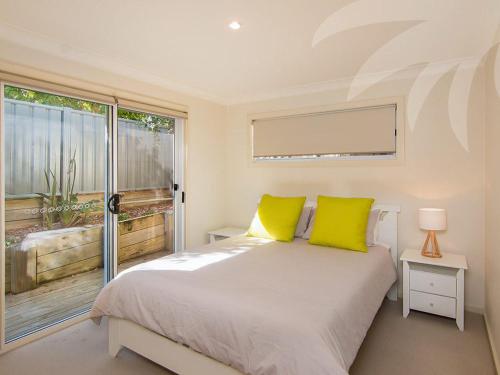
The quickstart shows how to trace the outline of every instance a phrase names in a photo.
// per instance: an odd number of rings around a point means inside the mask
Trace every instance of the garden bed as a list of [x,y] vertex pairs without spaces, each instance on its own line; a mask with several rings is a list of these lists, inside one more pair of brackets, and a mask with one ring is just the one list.
[[[6,267],[11,271],[6,273],[6,292],[18,293],[33,289],[44,283],[99,268],[103,266],[103,224],[84,226],[29,233],[20,244],[11,245],[7,248]],[[168,212],[161,212],[146,216],[125,220],[119,223],[118,250],[118,263],[160,251],[173,252],[173,215]]]
[[[40,214],[41,200],[33,197],[6,201],[6,222],[11,224],[6,227],[6,292],[17,293],[37,288],[40,284],[92,270],[103,266],[103,199],[97,200],[98,194],[81,194],[78,203],[84,204],[89,201],[98,208],[90,215],[86,215],[84,222],[79,225],[64,228],[60,222],[52,223],[50,230],[43,222]],[[160,251],[173,252],[173,223],[172,198],[162,198],[162,188],[157,190],[124,192],[118,227],[118,263]]]

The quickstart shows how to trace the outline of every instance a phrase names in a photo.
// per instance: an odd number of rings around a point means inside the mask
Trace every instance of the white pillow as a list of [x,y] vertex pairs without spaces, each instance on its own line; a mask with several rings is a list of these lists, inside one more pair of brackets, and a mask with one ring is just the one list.
[[370,212],[367,225],[366,238],[366,245],[369,246],[375,246],[377,241],[377,234],[378,224],[380,216],[380,212],[381,213],[379,209],[372,209]]
[[316,208],[313,208],[311,214],[311,218],[310,218],[308,226],[305,232],[302,237],[304,239],[309,240],[311,236],[312,230],[314,226],[315,219],[316,213]]
[[[380,216],[380,209],[372,209],[370,212],[367,225],[366,236],[366,246],[375,246],[377,239],[377,228]],[[309,224],[302,238],[308,240],[309,240],[311,235],[315,220],[316,212],[315,207],[312,211],[311,217],[309,221]]]
[[304,206],[301,213],[299,220],[297,224],[295,233],[295,237],[303,237],[308,227],[309,221],[311,216],[312,208],[311,206]]

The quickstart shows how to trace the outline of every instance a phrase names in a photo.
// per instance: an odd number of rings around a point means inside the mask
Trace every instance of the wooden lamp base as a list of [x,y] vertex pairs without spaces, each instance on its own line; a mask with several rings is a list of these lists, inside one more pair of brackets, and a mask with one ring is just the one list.
[[[429,230],[425,241],[422,250],[421,255],[424,256],[434,258],[441,258],[442,256],[440,252],[438,243],[436,237],[435,231],[431,230]],[[429,248],[429,244],[431,248],[430,250]]]

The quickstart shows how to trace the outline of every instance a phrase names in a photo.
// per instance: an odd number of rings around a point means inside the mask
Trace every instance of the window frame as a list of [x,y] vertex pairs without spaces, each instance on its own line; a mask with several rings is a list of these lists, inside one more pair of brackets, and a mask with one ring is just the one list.
[[[403,163],[405,152],[404,148],[405,116],[406,110],[404,104],[405,102],[404,97],[386,97],[359,101],[345,102],[328,105],[309,107],[293,108],[277,111],[268,112],[250,113],[248,116],[248,157],[251,166],[258,167],[299,167],[310,166],[357,165],[399,165]],[[267,119],[277,117],[298,116],[326,112],[330,112],[360,109],[370,107],[388,106],[389,105],[396,105],[396,126],[395,130],[396,146],[396,152],[393,154],[351,154],[352,155],[341,154],[333,156],[321,156],[317,157],[307,155],[303,156],[273,157],[268,158],[262,157],[257,158],[253,156],[253,121],[261,119]]]

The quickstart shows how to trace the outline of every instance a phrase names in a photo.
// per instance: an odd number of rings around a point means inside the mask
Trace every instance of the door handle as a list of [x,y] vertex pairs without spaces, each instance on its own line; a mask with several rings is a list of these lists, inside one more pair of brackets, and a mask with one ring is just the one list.
[[119,214],[120,212],[120,194],[114,194],[108,199],[107,206],[109,210],[112,214]]

